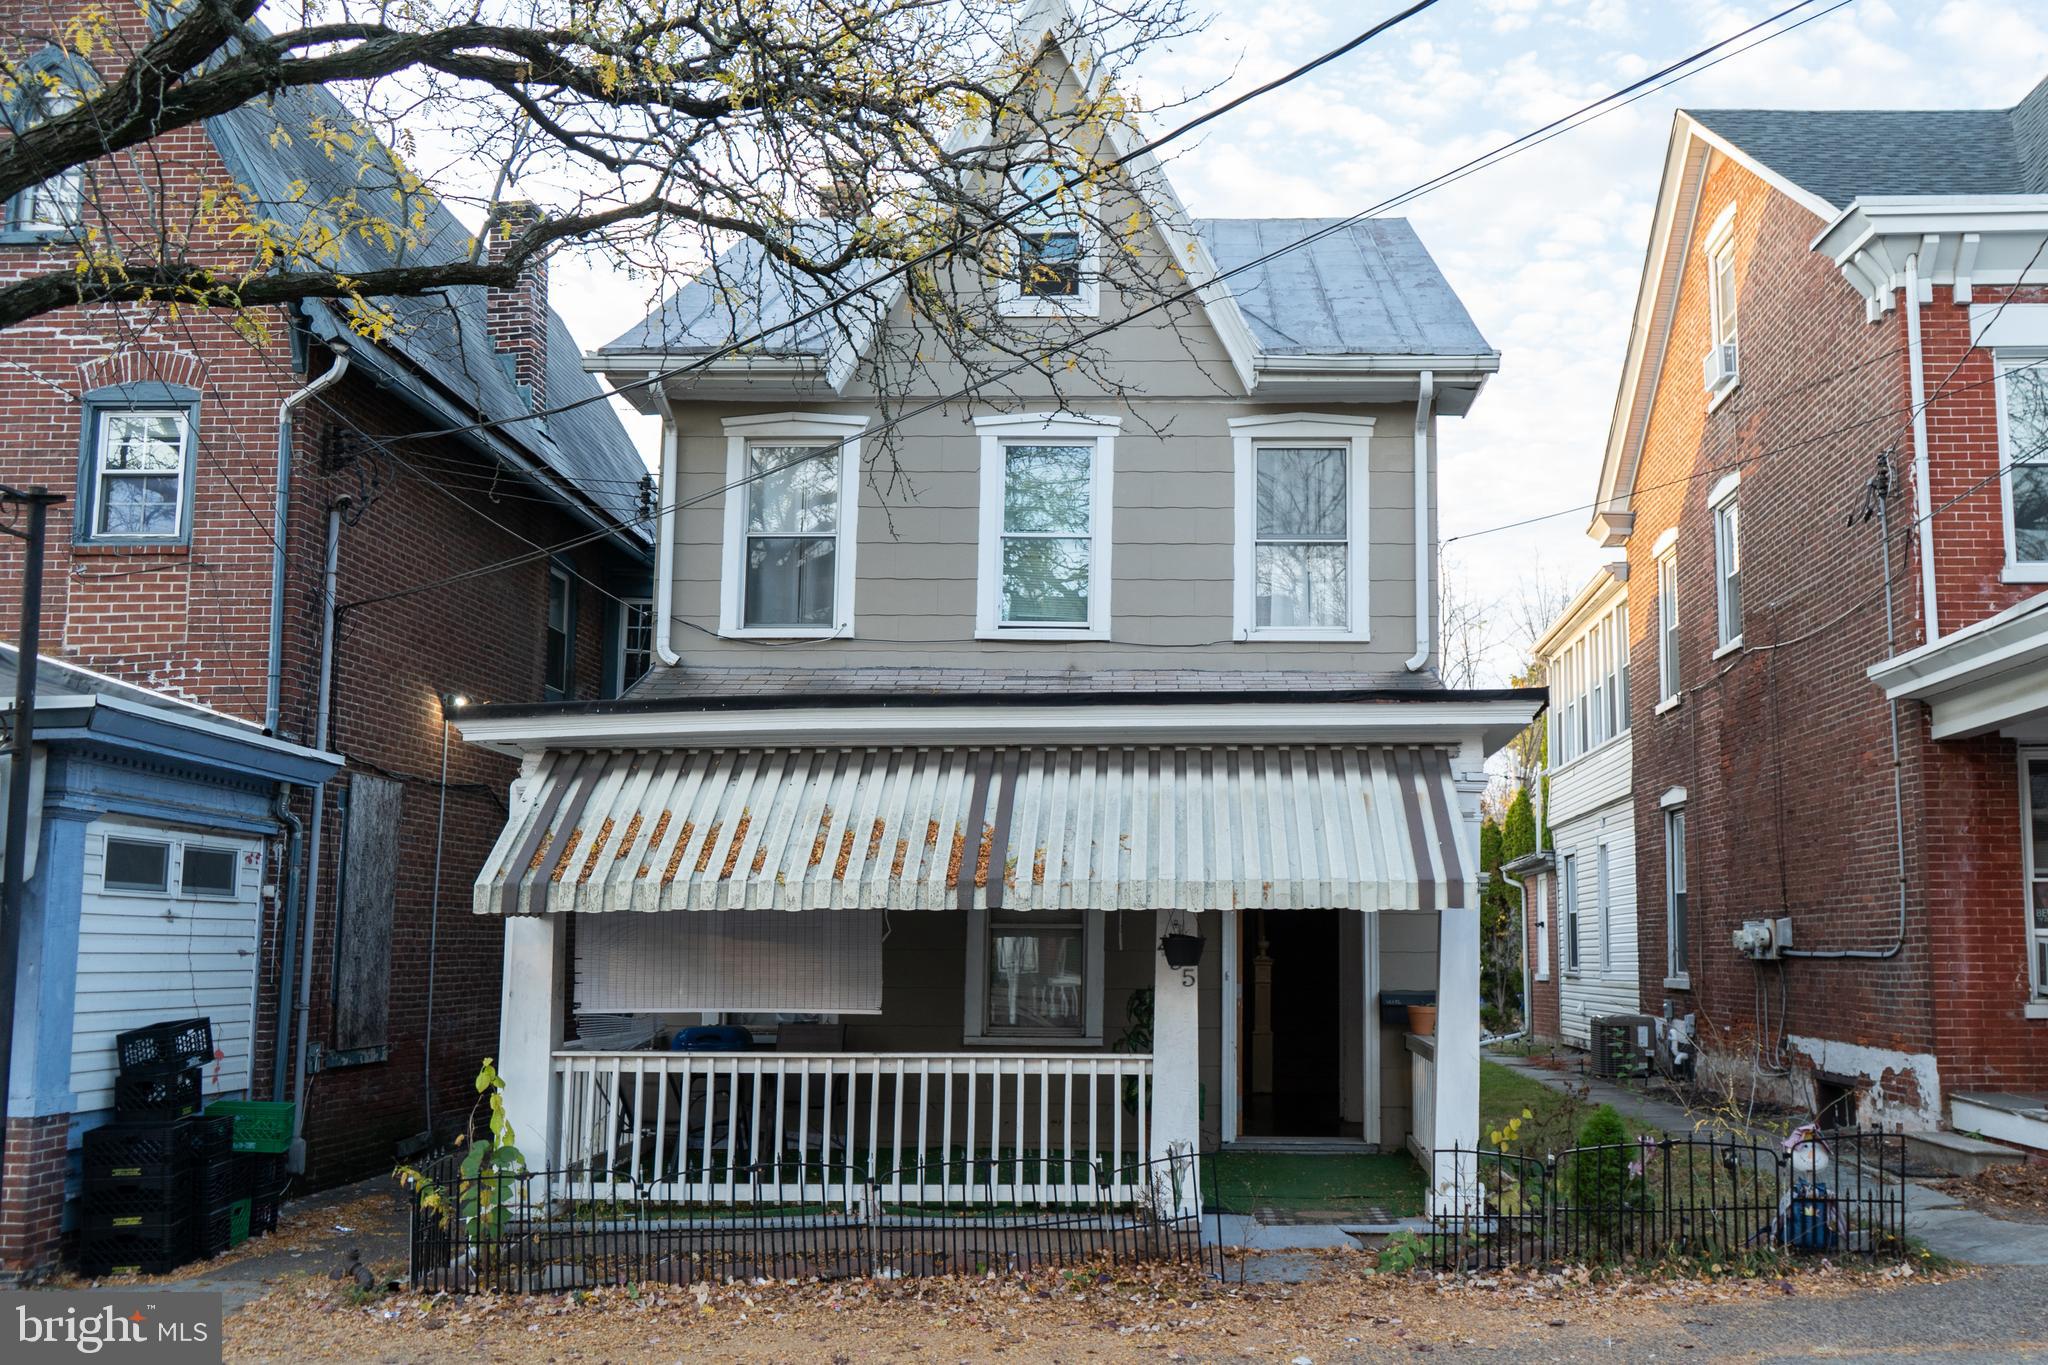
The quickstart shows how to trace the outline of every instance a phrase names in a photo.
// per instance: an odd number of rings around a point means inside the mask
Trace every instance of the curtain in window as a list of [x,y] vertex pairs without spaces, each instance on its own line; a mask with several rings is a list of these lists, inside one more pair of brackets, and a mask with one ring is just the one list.
[[1348,626],[1349,495],[1346,447],[1262,448],[1257,451],[1255,525],[1256,620],[1258,627],[1340,629]]
[[839,461],[837,448],[776,445],[750,447],[750,473],[755,478],[748,491],[744,623],[750,627],[830,627],[835,617],[837,518],[839,491]]

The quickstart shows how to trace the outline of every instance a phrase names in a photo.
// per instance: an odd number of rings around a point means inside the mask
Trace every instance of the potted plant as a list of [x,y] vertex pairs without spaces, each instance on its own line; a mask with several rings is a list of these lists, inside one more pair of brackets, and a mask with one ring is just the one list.
[[1176,968],[1190,968],[1198,966],[1201,960],[1205,941],[1198,935],[1181,932],[1175,932],[1164,935],[1160,942],[1161,950],[1169,966]]
[[1411,1004],[1407,1006],[1409,1032],[1419,1036],[1430,1037],[1434,1035],[1437,1016],[1437,1006],[1433,1004]]

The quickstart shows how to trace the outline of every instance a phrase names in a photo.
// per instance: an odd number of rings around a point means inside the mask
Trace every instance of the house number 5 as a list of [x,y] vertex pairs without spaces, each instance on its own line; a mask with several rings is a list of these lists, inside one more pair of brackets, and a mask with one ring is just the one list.
[[1181,986],[1190,988],[1196,986],[1196,977],[1195,968],[1185,967],[1181,969]]

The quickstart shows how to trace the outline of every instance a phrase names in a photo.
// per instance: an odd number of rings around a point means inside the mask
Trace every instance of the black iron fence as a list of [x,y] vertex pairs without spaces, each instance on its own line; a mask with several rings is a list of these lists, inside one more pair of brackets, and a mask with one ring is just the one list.
[[1430,1242],[1437,1270],[1496,1269],[1516,1265],[1613,1262],[1636,1259],[1695,1258],[1712,1263],[1760,1253],[1876,1257],[1901,1253],[1905,1234],[1904,1135],[1846,1129],[1773,1142],[1720,1136],[1650,1137],[1613,1145],[1581,1147],[1542,1157],[1490,1150],[1440,1149],[1430,1176],[1437,1206]]
[[[810,1193],[790,1199],[791,1161],[742,1170],[739,1190],[725,1202],[686,1201],[672,1182],[632,1182],[624,1198],[616,1181],[598,1198],[588,1170],[464,1176],[454,1155],[424,1164],[411,1190],[410,1283],[418,1291],[526,1293],[558,1291],[603,1284],[686,1284],[750,1279],[901,1277],[1138,1262],[1182,1262],[1222,1275],[1222,1258],[1213,1224],[1205,1238],[1194,1156],[1180,1155],[1145,1162],[1119,1161],[1121,1175],[1136,1167],[1145,1196],[1122,1204],[1074,1197],[1075,1182],[1046,1192],[985,1164],[967,1205],[936,1205],[889,1199],[884,1191],[917,1186],[916,1173],[852,1172],[839,1163],[815,1163],[794,1182]],[[1107,1171],[1084,1184],[1107,1185]]]

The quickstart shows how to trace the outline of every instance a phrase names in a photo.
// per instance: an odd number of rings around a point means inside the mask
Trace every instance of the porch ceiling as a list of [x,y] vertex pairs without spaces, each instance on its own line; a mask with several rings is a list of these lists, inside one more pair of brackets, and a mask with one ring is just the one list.
[[1073,746],[744,748],[546,753],[474,886],[477,913],[762,909],[1345,908],[1367,911],[1468,908],[1474,883],[1453,772],[1454,750],[1424,745],[1338,746]]

